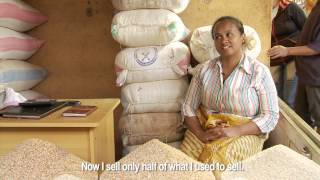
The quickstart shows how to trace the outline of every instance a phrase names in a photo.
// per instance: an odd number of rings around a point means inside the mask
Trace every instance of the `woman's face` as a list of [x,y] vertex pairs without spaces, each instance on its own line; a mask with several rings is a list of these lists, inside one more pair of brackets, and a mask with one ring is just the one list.
[[215,46],[217,50],[222,57],[237,56],[241,55],[242,53],[242,48],[244,41],[244,35],[240,33],[240,32],[235,24],[230,21],[227,20],[223,21],[217,23],[215,27],[214,32],[214,40]]

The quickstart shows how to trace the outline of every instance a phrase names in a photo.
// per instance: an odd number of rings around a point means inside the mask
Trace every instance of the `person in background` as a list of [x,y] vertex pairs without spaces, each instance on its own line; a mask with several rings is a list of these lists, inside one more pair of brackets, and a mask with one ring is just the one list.
[[296,47],[274,46],[268,51],[268,55],[273,59],[281,57],[293,56],[297,56],[296,60],[295,60],[297,68],[298,82],[298,88],[296,97],[295,108],[296,112],[310,125],[314,127],[320,127],[320,1],[318,1],[314,7],[309,15],[307,20],[302,30],[298,43]]
[[[212,27],[212,35],[215,46],[220,56],[204,64],[199,65],[196,72],[193,77],[182,107],[182,113],[184,117],[184,122],[188,128],[181,146],[181,149],[187,154],[195,159],[199,158],[205,144],[209,144],[214,141],[220,140],[224,138],[232,138],[237,137],[237,142],[233,144],[229,142],[226,146],[224,152],[229,153],[225,158],[224,162],[230,163],[244,159],[262,150],[262,147],[265,139],[260,139],[259,135],[268,133],[274,129],[278,121],[279,111],[276,88],[269,69],[259,61],[251,58],[245,54],[243,50],[245,46],[245,36],[242,22],[236,18],[229,16],[224,16],[215,21]],[[204,116],[210,114],[226,114],[235,115],[249,119],[248,123],[240,122],[240,124],[232,127],[225,127],[217,126],[212,128],[206,129],[201,122],[201,115],[199,115],[199,108]],[[196,144],[190,146],[191,141]]]
[[[273,0],[272,19],[272,46],[280,45],[287,46],[295,46],[296,43],[304,24],[306,20],[306,17],[302,9],[296,4],[287,0]],[[291,56],[287,57],[282,57],[274,59],[270,61],[272,75],[275,82],[278,93],[278,96],[282,99],[292,108],[294,107],[294,102],[296,93],[297,85],[297,81],[296,70],[294,61],[294,57]]]
[[305,10],[307,14],[310,14],[311,11],[315,4],[316,4],[317,0],[305,0],[304,7]]

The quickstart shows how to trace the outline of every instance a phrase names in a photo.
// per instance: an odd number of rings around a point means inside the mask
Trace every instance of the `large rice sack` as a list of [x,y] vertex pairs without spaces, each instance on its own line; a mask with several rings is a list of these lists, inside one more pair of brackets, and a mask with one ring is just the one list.
[[172,11],[175,13],[179,13],[186,9],[190,1],[191,0],[112,0],[112,3],[115,8],[119,10],[125,10],[144,9],[167,9]]
[[122,142],[124,146],[131,145],[137,145],[142,144],[152,139],[158,139],[163,142],[167,143],[176,141],[182,139],[184,135],[185,130],[182,124],[181,117],[181,113],[145,113],[141,114],[129,114],[122,117],[119,122],[119,126],[122,137]]
[[[195,29],[191,37],[190,43],[190,47],[193,57],[200,63],[207,62],[205,61],[211,60],[219,56],[219,54],[216,49],[212,37],[211,32],[212,26],[206,26]],[[247,25],[244,25],[244,29],[246,37],[246,45],[245,52],[246,54],[254,59],[256,59],[259,55],[261,51],[261,42],[258,33],[251,27]]]
[[180,42],[175,42],[169,44],[165,46],[154,46],[135,48],[127,48],[118,53],[115,60],[115,68],[117,75],[117,79],[116,83],[119,87],[126,83],[131,83],[146,82],[164,80],[174,79],[178,79],[185,75],[186,75],[188,66],[190,61],[190,55],[188,47],[184,44]]
[[122,11],[116,14],[113,19],[111,28],[111,32],[114,39],[118,42],[123,45],[132,47],[151,46],[159,46],[169,44],[168,43],[182,40],[188,35],[189,31],[185,26],[179,16],[172,12],[168,10],[160,9],[154,9],[150,10],[146,9],[139,9],[141,10]]
[[233,165],[234,169],[228,170],[222,173],[221,179],[226,180],[239,179],[262,180],[276,179],[307,180],[312,180],[319,179],[320,175],[320,166],[313,161],[307,158],[287,147],[282,145],[276,145],[261,152],[243,161]]
[[0,60],[0,91],[1,91],[6,87],[10,87],[17,91],[29,90],[30,89],[42,81],[47,75],[47,71],[44,69],[36,65],[31,64],[24,61],[14,60]]
[[30,180],[49,179],[62,179],[64,178],[70,180],[88,179],[97,180],[98,178],[98,173],[94,171],[85,171],[81,169],[81,164],[86,162],[78,157],[63,150],[56,145],[49,142],[38,139],[29,139],[16,146],[15,148],[5,155],[0,157],[0,175],[1,179],[26,179]]
[[0,59],[7,59],[24,60],[30,57],[31,56],[40,48],[44,41],[34,38],[26,34],[20,33],[6,28],[0,27]]
[[[122,156],[126,156],[128,154],[132,152],[136,149],[141,146],[144,146],[142,145],[128,145],[123,147]],[[179,149],[180,149],[180,148],[182,141],[174,141],[176,142],[166,143],[166,144],[174,148]]]
[[[122,179],[129,180],[144,179],[161,180],[168,179],[179,180],[183,179],[202,180],[216,180],[213,174],[211,171],[201,170],[192,167],[204,167],[204,164],[198,162],[192,159],[180,151],[165,144],[157,140],[151,140],[143,145],[137,148],[137,149],[118,161],[117,163],[121,166],[119,171],[111,171],[105,170],[100,176],[100,180],[105,180]],[[138,170],[126,170],[125,166],[126,167],[133,164],[140,167]],[[192,168],[185,166],[191,164]]]
[[181,105],[184,99],[188,86],[188,81],[184,78],[177,80],[169,80],[150,82],[129,84],[123,87],[121,91],[121,102],[124,108],[124,113],[137,113],[160,112],[179,112],[181,108]]
[[32,7],[24,2],[20,0],[0,0],[0,26],[2,27],[6,27],[16,31],[20,31],[21,32],[29,30],[36,26],[40,25],[48,20],[48,17],[44,15],[37,10]]

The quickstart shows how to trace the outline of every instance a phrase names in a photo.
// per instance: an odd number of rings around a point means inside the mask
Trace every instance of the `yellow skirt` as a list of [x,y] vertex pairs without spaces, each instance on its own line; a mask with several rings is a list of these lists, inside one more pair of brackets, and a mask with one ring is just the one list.
[[[226,165],[238,162],[243,160],[261,151],[264,143],[267,138],[267,135],[259,135],[261,136],[253,135],[248,135],[236,137],[219,139],[220,140],[213,141],[207,144],[202,143],[191,131],[187,130],[183,141],[181,145],[181,150],[189,156],[196,160],[200,161],[204,163],[218,163]],[[208,121],[213,121],[217,119],[221,119],[228,122],[229,125],[232,126],[243,124],[251,121],[247,118],[229,114],[219,114],[211,115],[207,118],[199,111],[197,115],[199,119],[202,126],[208,125]]]

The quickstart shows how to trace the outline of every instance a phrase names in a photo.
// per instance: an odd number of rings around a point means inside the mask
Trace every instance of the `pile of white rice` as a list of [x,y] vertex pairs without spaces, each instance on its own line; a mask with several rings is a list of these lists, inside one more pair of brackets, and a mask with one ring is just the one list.
[[4,156],[0,157],[0,179],[26,179],[30,180],[49,179],[67,179],[71,180],[80,179],[84,179],[88,180],[93,179],[98,180],[98,173],[94,171],[81,171],[81,164],[86,161],[63,150],[56,145],[39,139],[29,139],[20,144],[14,149]]
[[242,162],[240,162],[238,167],[242,167],[244,169],[241,171],[225,171],[221,176],[223,180],[239,179],[262,180],[279,179],[283,180],[287,179],[294,180],[314,180],[320,178],[320,166],[313,161],[307,158],[285,146],[281,145],[276,145],[257,154]]
[[[200,165],[202,164],[192,159],[186,155],[182,152],[174,148],[159,141],[154,139],[142,145],[132,152],[117,162],[122,166],[132,164],[139,165],[140,169],[137,171],[128,171],[122,170],[123,168],[119,171],[109,171],[107,170],[102,173],[99,180],[122,179],[153,179],[151,180],[160,179],[177,179],[181,180],[181,179],[214,180],[215,178],[211,171],[178,170],[176,171],[172,171],[167,168],[167,171],[163,170],[159,170],[161,165],[163,167],[164,164],[172,164],[180,165],[187,164]],[[142,166],[149,165],[149,171],[146,167],[143,171]],[[152,163],[156,164],[156,166],[152,167],[151,166]]]

